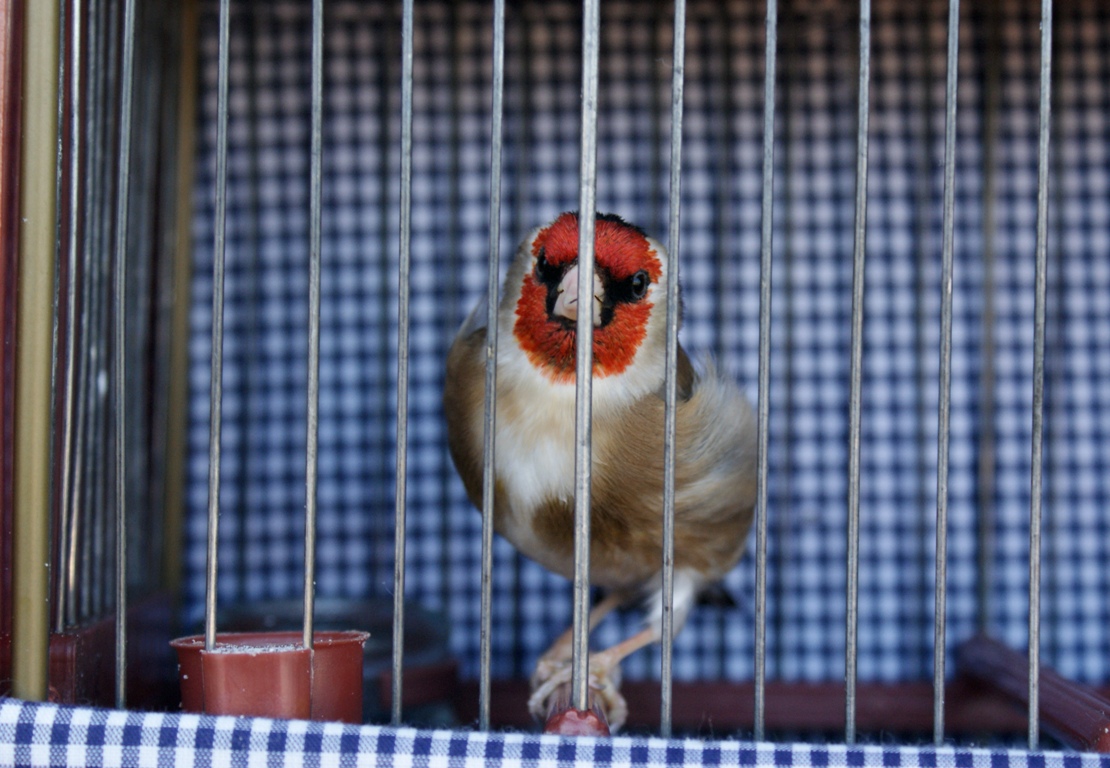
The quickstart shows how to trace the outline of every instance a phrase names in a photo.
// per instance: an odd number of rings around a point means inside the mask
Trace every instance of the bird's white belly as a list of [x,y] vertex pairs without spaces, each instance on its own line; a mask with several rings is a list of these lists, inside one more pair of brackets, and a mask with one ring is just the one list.
[[499,419],[496,446],[496,472],[502,492],[509,505],[509,513],[500,517],[501,533],[524,554],[554,571],[565,572],[564,555],[552,552],[535,533],[533,518],[540,506],[553,500],[565,500],[572,505],[574,496],[573,424],[549,411],[531,415],[525,418]]

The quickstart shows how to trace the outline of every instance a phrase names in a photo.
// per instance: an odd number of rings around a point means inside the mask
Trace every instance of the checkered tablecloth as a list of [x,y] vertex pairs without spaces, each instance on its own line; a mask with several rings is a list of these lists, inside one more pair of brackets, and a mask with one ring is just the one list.
[[621,766],[869,766],[922,768],[1091,768],[1110,766],[1110,756],[1003,750],[790,744],[624,738],[565,738],[527,734],[410,729],[225,717],[146,713],[31,704],[9,699],[0,701],[0,765],[26,768],[185,766],[239,767],[246,766],[425,766],[429,768],[552,768],[585,764],[601,768]]
[[[843,677],[848,361],[856,102],[856,5],[846,0],[796,0],[781,10],[771,411],[768,675],[787,680],[831,680]],[[931,677],[945,2],[875,1],[874,6],[862,463],[859,672],[867,680],[913,680]],[[307,308],[309,35],[307,2],[234,3],[231,37],[231,111],[220,606],[296,597],[301,587]],[[355,600],[392,592],[400,65],[396,3],[327,2],[318,547],[318,595]],[[1048,328],[1043,659],[1067,676],[1096,684],[1110,679],[1110,159],[1110,6],[1094,0],[1057,3]],[[1005,0],[996,54],[990,51],[983,3],[965,3],[962,15],[955,238],[948,646],[974,631],[979,546],[976,493],[981,410],[984,77],[998,66],[995,407],[997,465],[987,614],[991,631],[1017,649],[1026,645],[1036,159],[1038,3]],[[479,517],[466,500],[447,453],[440,410],[443,360],[454,331],[485,285],[491,32],[488,4],[431,0],[416,3],[407,598],[443,615],[465,676],[478,672]],[[762,3],[690,0],[681,247],[686,348],[715,354],[756,399],[763,35]],[[571,0],[509,5],[501,254],[510,255],[519,236],[577,202],[580,10]],[[611,0],[602,13],[599,207],[637,222],[666,243],[670,11],[639,2]],[[216,13],[209,2],[201,29],[202,101],[196,203],[185,614],[195,622],[203,609],[216,62]],[[497,540],[494,555],[493,674],[519,678],[570,620],[570,587]],[[699,607],[676,642],[675,674],[682,679],[746,679],[751,677],[753,565],[749,556],[725,579],[740,608]],[[599,646],[633,630],[639,618],[630,612],[599,629]],[[628,677],[657,675],[658,657],[644,651],[627,661]]]

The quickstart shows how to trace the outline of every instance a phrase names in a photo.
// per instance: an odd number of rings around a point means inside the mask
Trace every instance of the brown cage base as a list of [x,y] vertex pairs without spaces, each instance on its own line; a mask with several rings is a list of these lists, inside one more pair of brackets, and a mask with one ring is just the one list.
[[[1027,657],[986,636],[978,636],[964,643],[957,652],[961,672],[945,686],[945,722],[948,733],[969,736],[1016,736],[1027,732]],[[1066,745],[1085,751],[1110,752],[1110,685],[1095,689],[1063,678],[1042,665],[1039,685],[1041,722],[1045,730]],[[754,684],[749,682],[673,682],[673,725],[676,731],[711,735],[750,731],[754,720]],[[766,686],[766,727],[769,731],[835,734],[843,730],[845,714],[845,685],[838,682],[817,683],[769,681]],[[934,688],[929,681],[898,683],[859,683],[857,690],[857,729],[864,733],[905,734],[932,733]],[[494,727],[532,729],[537,727],[524,705],[530,693],[527,680],[504,680],[491,683],[491,722]],[[660,685],[658,681],[626,681],[621,688],[629,706],[628,730],[654,732],[660,725]],[[453,700],[458,717],[465,723],[477,719],[478,683],[470,680],[458,684]]]

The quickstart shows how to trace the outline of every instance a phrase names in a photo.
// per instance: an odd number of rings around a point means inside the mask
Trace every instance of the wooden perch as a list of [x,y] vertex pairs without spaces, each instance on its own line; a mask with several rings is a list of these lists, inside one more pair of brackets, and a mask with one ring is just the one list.
[[[1042,664],[1039,675],[1039,699],[1040,721],[1047,732],[1076,749],[1110,753],[1110,701],[1086,686],[1066,679]],[[981,633],[962,644],[956,654],[960,671],[1000,691],[1010,699],[1028,708],[1028,657]]]

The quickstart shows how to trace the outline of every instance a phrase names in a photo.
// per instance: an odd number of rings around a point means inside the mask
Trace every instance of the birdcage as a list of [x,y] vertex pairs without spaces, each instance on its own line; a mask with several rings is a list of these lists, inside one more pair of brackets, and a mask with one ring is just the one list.
[[[81,0],[39,4],[0,2],[4,291],[4,473],[0,672],[16,698],[0,701],[0,762],[110,762],[116,748],[138,761],[253,752],[322,759],[349,755],[490,762],[897,764],[1065,762],[1057,749],[1110,750],[1110,519],[1106,515],[1110,420],[1102,379],[1110,360],[1110,261],[1106,261],[1109,11],[1092,1],[822,0],[492,3],[440,0],[401,3]],[[591,706],[583,669],[591,591],[581,573],[572,585],[515,552],[470,505],[448,455],[441,401],[447,348],[478,296],[495,289],[520,238],[562,210],[617,212],[666,244],[681,273],[684,347],[709,354],[745,387],[758,416],[758,505],[745,556],[723,581],[724,601],[697,607],[676,639],[624,661],[629,734],[599,740],[529,735],[528,678],[537,657],[568,623],[575,627],[574,709]],[[178,715],[180,695],[169,639],[196,631],[292,629],[305,619],[330,629],[368,629],[362,726]],[[622,610],[596,629],[595,644],[608,645],[636,631],[640,613]],[[579,473],[579,507],[588,509],[588,474]],[[578,376],[578,402],[589,402],[590,377]]]

